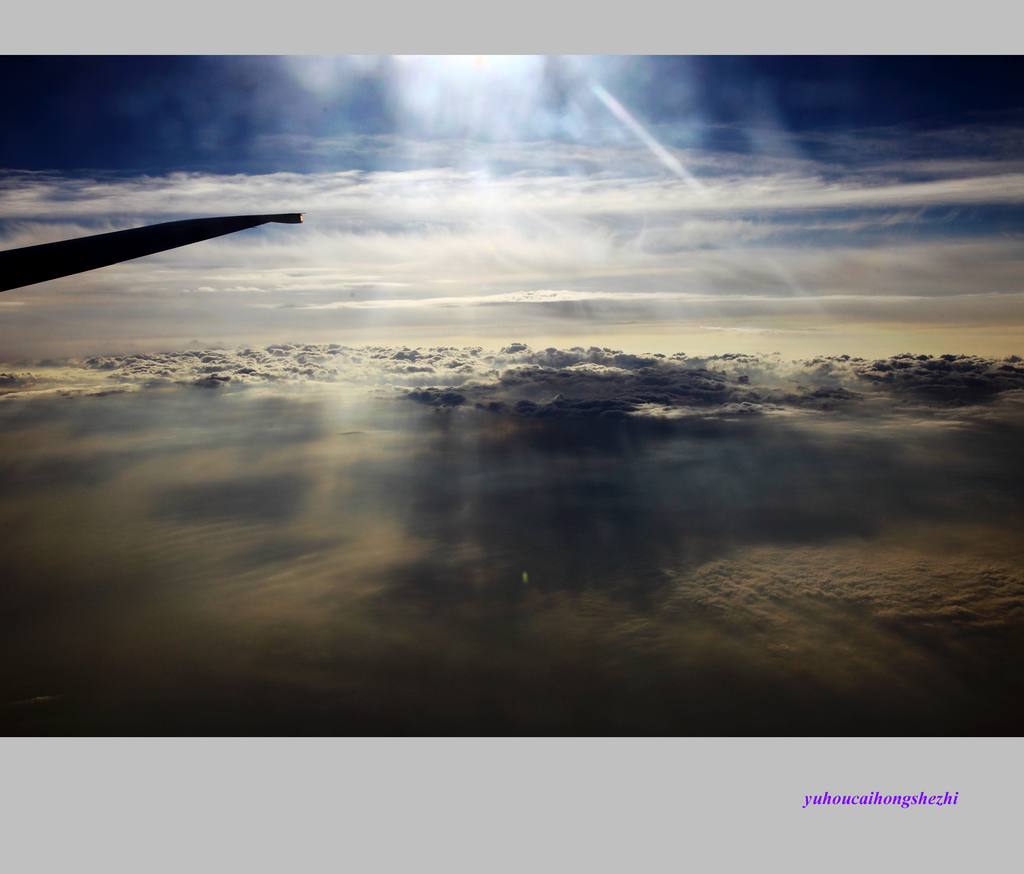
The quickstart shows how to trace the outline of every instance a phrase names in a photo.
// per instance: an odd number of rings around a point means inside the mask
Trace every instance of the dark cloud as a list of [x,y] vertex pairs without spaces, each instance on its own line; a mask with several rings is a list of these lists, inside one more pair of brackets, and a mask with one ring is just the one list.
[[46,362],[25,371],[0,373],[0,385],[8,394],[29,389],[95,392],[98,387],[239,386],[284,383],[337,383],[408,386],[410,399],[437,406],[453,405],[442,396],[450,390],[463,395],[462,403],[527,402],[551,412],[610,402],[627,412],[653,414],[656,408],[701,408],[732,411],[838,408],[867,398],[969,405],[983,404],[998,395],[1024,390],[1024,365],[1017,355],[996,359],[967,355],[902,354],[878,360],[843,355],[786,360],[780,356],[737,353],[707,356],[627,353],[600,347],[535,350],[519,342],[495,352],[478,347],[353,347],[336,344],[277,344],[263,348],[209,349]]
[[975,402],[995,394],[1024,388],[1024,367],[1020,366],[1021,359],[1015,355],[999,361],[964,355],[944,355],[937,357],[907,354],[892,357],[887,361],[876,361],[860,365],[854,370],[860,379],[884,386],[896,392],[910,392],[941,400],[961,401],[967,403]]
[[212,520],[227,519],[253,523],[272,524],[284,522],[302,510],[304,498],[310,486],[303,476],[295,474],[276,474],[268,476],[255,476],[203,483],[195,483],[168,491],[158,496],[154,512],[157,517],[181,523],[201,523]]
[[[1024,519],[1023,429],[1015,359],[903,356],[871,361],[842,356],[794,362],[775,356],[629,355],[609,349],[420,349],[285,344],[27,365],[34,381],[0,401],[0,532],[0,724],[13,733],[517,733],[924,734],[1020,732],[1023,699],[1024,559],[1017,534]],[[196,390],[194,381],[246,369],[219,391]],[[122,395],[100,396],[103,384],[127,389]]]
[[[916,433],[904,426],[868,432],[854,419],[839,420],[824,429],[818,421],[728,419],[663,421],[601,414],[545,416],[526,408],[499,411],[461,408],[435,420],[423,433],[423,449],[410,467],[366,468],[357,479],[367,489],[381,487],[404,512],[410,530],[438,548],[430,562],[449,565],[451,555],[487,555],[488,571],[472,570],[477,587],[485,577],[499,590],[518,583],[521,570],[529,570],[532,586],[651,592],[665,587],[664,568],[695,565],[754,543],[821,544],[847,537],[870,538],[919,520],[954,522],[965,517],[999,523],[1004,512],[1020,512],[1013,450],[980,434]],[[1002,483],[991,482],[982,501],[975,483],[1006,470]],[[985,444],[986,458],[964,450]],[[425,597],[437,589],[429,581],[421,586]]]
[[501,350],[512,359],[494,382],[460,385],[458,392],[432,386],[407,392],[409,399],[441,408],[471,403],[494,412],[545,418],[610,415],[674,416],[701,413],[727,416],[795,410],[848,411],[867,399],[938,404],[945,406],[981,405],[995,396],[1024,389],[1024,370],[1017,355],[1000,360],[962,355],[897,355],[887,359],[868,360],[849,356],[820,357],[800,362],[740,354],[691,358],[684,355],[637,356],[606,349],[545,350],[537,353],[520,344]]
[[786,549],[775,546],[757,546],[708,562],[693,571],[675,574],[671,600],[684,609],[696,607],[720,616],[746,615],[750,621],[776,626],[786,622],[786,606],[807,598],[843,606],[856,605],[886,619],[934,627],[950,622],[979,630],[1024,624],[1024,569],[1008,561],[980,563],[970,549],[956,554],[927,555],[909,545],[886,542],[869,552],[849,543],[830,547],[806,546]]

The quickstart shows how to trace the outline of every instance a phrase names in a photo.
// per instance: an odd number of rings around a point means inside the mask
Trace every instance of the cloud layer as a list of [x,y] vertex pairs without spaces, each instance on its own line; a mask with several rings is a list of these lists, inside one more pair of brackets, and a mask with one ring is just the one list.
[[635,354],[600,347],[536,350],[520,342],[495,350],[472,347],[350,347],[337,344],[275,344],[264,348],[208,349],[60,361],[50,360],[0,373],[0,390],[9,395],[54,391],[109,392],[175,386],[222,388],[280,384],[343,384],[369,387],[437,408],[472,407],[521,416],[557,418],[608,414],[654,417],[841,410],[880,414],[882,401],[890,412],[914,404],[952,416],[959,409],[1000,402],[1017,405],[1024,391],[1024,363],[1015,355],[1001,359],[949,354],[939,356],[905,353],[873,360],[842,355],[799,360],[739,353],[707,356]]
[[0,568],[1,715],[6,730],[20,732],[377,733],[1008,733],[1020,725],[1020,636],[1024,631],[1020,371],[1017,360],[899,355],[887,359],[645,356],[594,348],[535,350],[520,342],[498,349],[349,348],[312,343],[4,366],[0,414],[0,524],[9,535]]
[[[1022,164],[1002,129],[948,129],[944,131],[867,131],[855,142],[769,155],[677,148],[665,152],[700,178],[699,193],[636,141],[569,143],[554,140],[490,143],[404,139],[397,133],[372,142],[349,137],[344,148],[430,152],[420,166],[397,169],[267,173],[260,175],[177,172],[157,177],[7,170],[0,179],[1,245],[16,247],[186,217],[300,210],[307,216],[301,228],[268,228],[5,295],[1,326],[8,348],[58,346],[68,320],[77,317],[81,339],[112,349],[143,338],[181,344],[191,339],[264,343],[313,336],[312,332],[364,331],[365,342],[394,342],[393,329],[417,328],[438,339],[512,323],[558,334],[558,324],[599,332],[610,324],[639,336],[652,324],[782,330],[890,324],[911,333],[926,325],[976,324],[989,332],[1020,320]],[[862,146],[872,161],[853,160]]]

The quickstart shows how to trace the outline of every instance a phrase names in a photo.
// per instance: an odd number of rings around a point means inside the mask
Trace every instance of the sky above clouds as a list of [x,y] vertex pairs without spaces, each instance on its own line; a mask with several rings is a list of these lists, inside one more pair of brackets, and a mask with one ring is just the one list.
[[1021,330],[1024,325],[1024,119],[1019,58],[467,57],[3,57],[0,110],[0,249],[195,217],[303,211],[303,225],[271,225],[0,295],[0,725],[9,733],[304,734],[1020,734],[1024,601]]
[[3,58],[5,81],[18,83],[0,98],[0,246],[14,247],[181,218],[257,212],[303,211],[302,227],[271,227],[6,294],[0,302],[3,347],[18,356],[156,351],[188,345],[328,341],[345,343],[599,345],[635,351],[885,355],[901,352],[1013,354],[1021,321],[1021,216],[1024,180],[1016,58],[535,58],[471,57],[243,57]]

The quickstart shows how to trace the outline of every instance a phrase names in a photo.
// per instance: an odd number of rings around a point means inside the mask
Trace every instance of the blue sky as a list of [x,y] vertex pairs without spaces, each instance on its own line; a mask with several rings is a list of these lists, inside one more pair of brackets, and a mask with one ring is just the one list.
[[[1019,120],[1021,59],[996,57],[610,57],[478,58],[109,56],[7,57],[0,62],[4,80],[13,84],[0,98],[6,133],[0,148],[0,165],[10,168],[162,173],[180,170],[252,173],[354,169],[342,156],[316,157],[298,148],[288,152],[279,138],[290,137],[320,142],[359,136],[407,137],[414,140],[465,139],[475,143],[553,141],[598,144],[619,133],[590,90],[596,82],[608,89],[669,147],[719,149],[747,154],[799,151],[828,156],[835,135],[888,126],[935,130],[981,121],[1006,127]],[[404,169],[418,164],[414,159],[356,151],[359,169]]]
[[304,227],[268,228],[3,295],[0,337],[12,355],[157,351],[186,345],[292,341],[371,343],[598,344],[643,351],[842,353],[884,355],[906,350],[1001,355],[1015,352],[1022,319],[1024,186],[1019,58],[697,57],[5,57],[1,74],[16,85],[0,95],[0,246],[15,247],[185,217],[252,212],[304,211]]

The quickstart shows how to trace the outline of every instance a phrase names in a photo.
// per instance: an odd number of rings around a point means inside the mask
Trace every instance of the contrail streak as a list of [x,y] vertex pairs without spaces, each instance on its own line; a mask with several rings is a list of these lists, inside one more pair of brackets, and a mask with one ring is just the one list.
[[615,116],[633,132],[651,151],[664,165],[681,178],[697,193],[704,197],[708,197],[706,188],[682,165],[680,161],[666,149],[605,89],[599,84],[594,83],[590,88],[593,92]]

